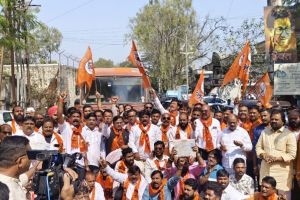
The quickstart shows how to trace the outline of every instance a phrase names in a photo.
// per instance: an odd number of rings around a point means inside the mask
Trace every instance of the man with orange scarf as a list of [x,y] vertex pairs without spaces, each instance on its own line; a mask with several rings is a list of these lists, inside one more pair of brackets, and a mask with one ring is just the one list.
[[54,130],[54,123],[52,119],[50,118],[46,118],[43,123],[42,128],[42,133],[45,138],[46,141],[49,145],[49,150],[58,150],[61,154],[64,150],[63,141],[61,135],[57,133]]
[[156,170],[160,170],[163,173],[166,168],[166,167],[168,160],[169,157],[166,155],[164,155],[164,151],[165,147],[164,142],[160,141],[158,141],[154,144],[154,148],[153,157],[151,158],[147,158],[146,162],[145,163],[145,177],[149,183],[150,181],[151,183],[151,176],[152,172]]
[[112,177],[115,181],[119,182],[123,186],[123,190],[122,197],[117,197],[117,199],[115,195],[115,199],[126,200],[138,200],[142,199],[142,196],[146,187],[147,187],[147,182],[143,176],[142,176],[140,168],[138,166],[134,165],[128,168],[128,172],[124,174],[116,171],[111,168],[104,159],[100,158],[100,163],[101,167],[105,170],[108,175]]
[[208,151],[209,152],[217,148],[217,141],[221,134],[220,122],[212,117],[211,115],[211,111],[210,106],[204,104],[201,108],[201,118],[194,121],[196,127],[195,129],[194,136],[196,140],[196,144],[200,149],[201,154],[204,160],[207,160],[208,155]]
[[152,180],[150,184],[146,188],[143,195],[142,200],[172,200],[171,192],[172,192],[174,188],[177,184],[180,179],[181,174],[182,170],[182,166],[178,166],[176,174],[168,180],[163,178],[163,174],[160,170],[156,170],[151,173],[151,178]]
[[[174,190],[175,194],[175,195],[174,199],[178,200],[180,195],[182,195],[184,190],[184,183],[188,178],[192,178],[196,179],[202,173],[206,166],[205,162],[202,158],[199,152],[199,150],[197,146],[193,146],[193,150],[196,154],[196,158],[188,157],[178,157],[175,149],[173,149],[171,153],[170,158],[168,161],[167,166],[164,173],[166,178],[169,178],[173,176],[176,172],[179,166],[179,169],[182,165],[183,166],[182,168],[181,179],[176,186]],[[175,166],[174,168],[173,166],[173,161]],[[193,162],[196,160],[198,162]]]
[[179,121],[179,110],[181,106],[179,101],[175,99],[172,100],[168,109],[167,111],[162,105],[159,99],[156,94],[154,89],[150,89],[149,92],[151,97],[154,101],[154,103],[157,108],[160,112],[161,114],[166,113],[170,113],[171,117],[171,122],[172,126],[178,125]]
[[162,140],[162,135],[161,131],[158,126],[151,124],[150,119],[150,114],[147,110],[142,110],[139,114],[140,121],[139,125],[132,129],[129,136],[129,142],[128,144],[132,149],[135,154],[135,158],[138,160],[142,160],[144,161],[148,158],[150,157],[151,153],[154,149],[154,143],[159,140]]
[[198,192],[197,193],[198,187],[197,180],[193,179],[194,178],[190,178],[186,180],[185,179],[184,185],[184,189],[183,193],[179,198],[179,200],[201,200],[201,199]]
[[109,175],[104,171],[101,167],[96,178],[96,182],[100,184],[102,186],[104,193],[105,199],[108,200],[112,200],[113,198],[113,180],[111,176],[107,176]]
[[[111,127],[110,128],[112,130],[108,131],[103,131],[110,134],[106,136],[105,145],[106,155],[107,155],[111,152],[118,149],[123,149],[128,147],[129,135],[129,131],[123,128],[124,121],[122,116],[117,116],[113,117],[113,126]],[[104,126],[104,130],[106,128],[109,128],[108,126]]]
[[94,173],[90,171],[87,171],[85,175],[85,181],[88,187],[89,197],[90,200],[104,200],[105,198],[103,189],[101,185],[97,182],[96,181],[96,177]]
[[287,198],[282,198],[277,195],[276,192],[277,192],[276,187],[276,181],[273,177],[269,176],[267,176],[262,179],[261,188],[261,192],[257,192],[251,197],[247,199],[250,200],[283,200]]
[[176,128],[171,125],[171,117],[169,113],[164,113],[163,115],[162,113],[161,122],[160,129],[162,133],[162,142],[163,142],[165,147],[164,151],[164,155],[169,155],[169,151],[171,151],[171,149],[169,147],[169,139],[171,135],[175,135],[176,129]]
[[75,153],[79,153],[83,154],[83,158],[75,162],[78,164],[78,171],[79,178],[80,180],[84,179],[85,173],[85,168],[87,168],[87,160],[85,155],[87,151],[87,145],[82,134],[81,117],[81,112],[77,110],[73,110],[69,113],[67,114],[69,115],[68,122],[66,122],[63,116],[63,107],[64,101],[67,96],[68,95],[64,92],[59,95],[58,102],[57,119],[59,126],[59,130],[63,139],[64,146],[65,150],[66,153],[71,154]]
[[12,121],[7,122],[7,124],[9,124],[12,128],[12,133],[13,135],[17,133],[17,132],[21,132],[22,130],[22,125],[24,117],[24,109],[20,106],[16,105],[18,106],[13,107],[12,111],[13,117]]

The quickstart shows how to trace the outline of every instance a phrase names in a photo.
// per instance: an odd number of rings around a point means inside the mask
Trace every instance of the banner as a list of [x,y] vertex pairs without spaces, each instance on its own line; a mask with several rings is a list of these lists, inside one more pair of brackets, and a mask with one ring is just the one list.
[[264,8],[264,15],[265,33],[266,55],[269,55],[272,60],[276,63],[293,63],[297,62],[297,47],[295,25],[294,11],[288,7],[278,6],[273,7],[269,6]]
[[289,63],[287,64],[275,64],[274,67],[274,95],[299,95],[300,93],[300,63]]

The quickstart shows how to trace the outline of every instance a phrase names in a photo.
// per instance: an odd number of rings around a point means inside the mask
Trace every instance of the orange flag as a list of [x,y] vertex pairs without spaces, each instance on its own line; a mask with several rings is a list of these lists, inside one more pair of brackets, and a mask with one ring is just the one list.
[[138,67],[139,70],[142,75],[143,82],[144,84],[144,88],[151,88],[151,85],[149,77],[147,75],[143,65],[138,54],[136,46],[134,41],[132,39],[132,45],[130,55],[128,57],[129,60],[134,66]]
[[227,73],[225,75],[222,86],[220,87],[222,87],[234,80],[235,78],[239,78],[241,81],[243,85],[242,90],[242,95],[244,95],[247,87],[247,85],[249,78],[249,71],[251,64],[251,54],[250,43],[248,40],[242,50],[235,59]]
[[271,86],[269,77],[268,73],[265,73],[255,84],[249,91],[249,93],[253,93],[257,98],[258,99],[261,101],[262,105],[266,108],[270,108],[271,106],[271,104],[269,103],[272,97],[272,86]]
[[189,106],[191,107],[195,104],[200,102],[201,101],[203,96],[204,96],[204,70],[202,70],[198,81],[196,86],[189,100]]
[[88,89],[89,91],[92,85],[92,81],[95,80],[95,72],[93,64],[92,53],[90,48],[89,46],[84,56],[81,60],[78,68],[76,84],[78,87],[82,87],[85,83],[86,84]]

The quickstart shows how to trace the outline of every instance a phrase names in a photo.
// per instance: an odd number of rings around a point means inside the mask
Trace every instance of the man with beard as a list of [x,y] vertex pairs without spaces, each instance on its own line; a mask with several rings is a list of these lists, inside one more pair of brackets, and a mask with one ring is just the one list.
[[248,152],[252,150],[252,144],[249,136],[246,130],[238,126],[238,120],[236,116],[232,114],[232,115],[229,116],[228,121],[228,128],[224,129],[220,138],[220,142],[218,146],[222,152],[222,164],[223,166],[229,174],[233,174],[234,172],[232,166],[234,159],[238,157],[242,158],[246,161],[246,152]]
[[[192,139],[193,135],[193,129],[190,123],[189,122],[189,117],[187,113],[180,113],[179,118],[179,123],[176,129],[176,131],[173,131],[171,135],[169,137],[169,142],[172,143],[172,141],[176,140],[185,139]],[[172,147],[174,146],[170,145],[170,149],[174,148]]]
[[[192,178],[196,179],[203,171],[206,165],[205,161],[202,158],[199,152],[199,150],[197,146],[193,146],[193,150],[196,154],[196,158],[188,157],[178,157],[175,149],[173,149],[167,164],[167,168],[166,168],[164,173],[166,178],[168,178],[172,177],[176,173],[178,166],[183,166],[182,168],[181,179],[175,188],[175,199],[179,199],[179,196],[183,194],[184,188],[184,183],[188,178]],[[174,161],[174,166],[173,164]]]
[[17,106],[13,107],[12,111],[13,117],[12,121],[11,121],[6,124],[9,124],[12,128],[12,133],[15,134],[18,132],[22,132],[22,125],[24,117],[24,111],[22,107],[20,106]]
[[291,198],[291,193],[293,174],[293,164],[292,160],[294,160],[296,156],[296,152],[297,148],[294,134],[285,127],[285,117],[284,113],[278,110],[273,110],[271,114],[271,128],[266,128],[263,130],[256,146],[256,150],[257,154],[262,160],[260,171],[260,178],[267,176],[271,176],[275,178],[277,182],[279,190],[278,191],[279,194],[286,195],[288,200],[292,199]]
[[153,107],[153,104],[150,102],[148,102],[144,104],[144,110],[148,111],[148,112],[152,113],[154,105]]
[[171,122],[172,126],[178,125],[179,119],[179,110],[181,106],[180,101],[176,99],[172,99],[172,100],[168,109],[167,111],[162,105],[159,99],[156,94],[154,89],[150,89],[149,92],[151,97],[154,101],[155,106],[156,106],[161,113],[162,114],[168,112],[166,113],[170,113],[171,117]]
[[86,119],[87,115],[93,111],[92,106],[90,105],[84,105],[82,110],[83,112],[83,116],[84,122]]
[[104,157],[105,155],[105,150],[101,149],[102,143],[102,135],[99,129],[96,125],[96,115],[92,112],[85,116],[86,121],[86,125],[82,128],[82,134],[84,141],[88,144],[87,153],[86,151],[88,166],[89,170],[90,170],[95,173],[98,172],[99,168],[99,158],[100,156]]
[[243,194],[242,194],[233,187],[230,185],[229,180],[229,173],[224,169],[217,171],[217,181],[223,189],[222,194],[221,200],[240,200],[244,199],[244,198]]
[[196,107],[192,110],[191,119],[192,124],[196,119],[200,119],[201,115],[201,108]]
[[266,127],[270,128],[270,110],[268,109],[262,109],[261,111],[260,109],[260,114],[262,122],[262,124],[261,124],[255,128],[254,127],[253,134],[253,142],[252,140],[253,147],[253,151],[252,149],[253,155],[253,172],[255,176],[258,176],[259,174],[259,169],[261,161],[256,154],[255,147],[260,136],[262,132]]
[[142,199],[142,198],[144,191],[148,184],[144,177],[142,176],[141,171],[139,167],[135,165],[129,167],[127,173],[121,173],[111,168],[104,159],[100,158],[100,163],[101,167],[105,170],[107,174],[113,178],[116,181],[123,185],[123,191],[121,195],[115,195],[115,199]]
[[54,131],[58,133],[59,129],[58,128],[57,113],[57,108],[58,108],[56,105],[51,107],[48,109],[48,116],[53,120],[54,126]]
[[[64,101],[67,96],[68,95],[64,92],[60,94],[58,102],[58,108],[57,113],[59,128],[63,140],[65,151],[65,152],[69,154],[80,153],[83,155],[86,154],[88,146],[85,141],[82,133],[81,118],[81,112],[78,110],[73,110],[67,115],[69,115],[68,122],[65,121],[63,115],[63,111]],[[78,170],[79,180],[85,179],[84,178],[86,165],[84,164],[87,164],[85,155],[83,158],[79,160],[75,160],[78,165]]]
[[169,155],[169,153],[171,150],[171,148],[169,146],[169,138],[173,136],[170,135],[175,135],[176,131],[176,128],[171,125],[171,117],[169,113],[165,113],[163,114],[161,119],[162,123],[160,127],[160,129],[162,133],[162,141],[164,144],[165,148],[164,153],[165,155]]
[[139,125],[132,129],[129,136],[129,142],[128,144],[132,149],[135,154],[135,158],[138,160],[142,160],[144,161],[148,158],[149,158],[151,153],[154,149],[154,143],[159,140],[162,140],[162,134],[158,126],[151,124],[150,119],[150,114],[148,111],[144,110],[139,113],[140,122]]
[[58,150],[61,154],[64,150],[63,141],[60,135],[54,131],[54,124],[52,119],[50,118],[46,118],[43,123],[42,130],[42,134],[45,138],[46,144],[47,142],[49,146],[48,149],[51,150]]
[[16,133],[16,135],[23,136],[27,138],[30,142],[30,145],[33,150],[46,150],[48,146],[43,136],[40,134],[34,131],[35,125],[35,121],[33,117],[29,116],[28,116],[24,118],[23,123],[23,131],[20,131]]
[[161,114],[159,110],[155,109],[153,109],[151,113],[151,123],[155,125],[159,126],[161,122],[160,123],[161,115]]
[[148,199],[155,200],[172,200],[171,192],[172,192],[174,188],[177,184],[180,179],[180,178],[182,171],[182,166],[178,168],[176,174],[168,180],[163,178],[163,174],[162,171],[158,170],[154,170],[151,174],[151,182],[145,190],[143,195],[142,200],[150,200]]
[[246,169],[246,164],[244,159],[240,158],[237,158],[233,161],[234,175],[230,175],[229,181],[232,186],[241,193],[245,195],[247,198],[254,194],[254,182],[252,178],[246,174],[245,175]]
[[198,185],[197,186],[197,181],[195,179],[191,178],[190,178],[186,180],[185,179],[184,186],[184,190],[182,195],[180,195],[179,200],[199,200],[201,199],[197,191]]
[[87,171],[85,177],[85,182],[87,183],[89,195],[89,199],[92,200],[103,200],[105,199],[103,189],[101,185],[97,182],[96,183],[96,178],[95,174],[89,171]]
[[221,187],[218,183],[214,182],[209,182],[205,185],[204,194],[204,200],[221,200],[222,193],[222,189]]
[[207,160],[208,151],[209,152],[217,148],[217,139],[220,137],[221,133],[220,122],[212,117],[211,114],[211,110],[209,106],[204,104],[201,108],[201,118],[196,120],[195,121],[196,128],[194,134],[196,140],[196,144],[200,149],[201,154],[204,160]]
[[151,183],[151,176],[152,172],[156,170],[159,170],[163,173],[166,167],[168,160],[169,157],[165,155],[164,156],[164,151],[165,147],[164,142],[160,141],[156,141],[158,142],[155,142],[154,147],[153,158],[147,158],[145,164],[145,177],[149,183],[150,181]]
[[[122,149],[127,148],[128,146],[129,136],[129,132],[125,129],[123,128],[124,124],[124,122],[123,117],[119,116],[115,116],[114,118],[113,116],[113,126],[109,129],[112,129],[109,131],[105,130],[102,132],[109,133],[111,134],[107,135],[102,135],[106,138],[105,143],[105,148],[107,156],[110,152],[111,152],[121,148]],[[105,128],[108,128],[106,125]]]
[[42,127],[44,119],[44,116],[43,115],[39,113],[35,113],[34,120],[35,118],[35,128],[34,130],[40,134],[42,134]]
[[289,130],[294,133],[295,136],[297,141],[299,140],[300,128],[300,114],[299,110],[293,109],[295,110],[291,110],[288,114],[288,123],[289,121],[288,126]]
[[12,134],[12,129],[10,125],[6,124],[2,124],[1,126],[0,124],[0,144],[4,138],[8,136],[11,136]]

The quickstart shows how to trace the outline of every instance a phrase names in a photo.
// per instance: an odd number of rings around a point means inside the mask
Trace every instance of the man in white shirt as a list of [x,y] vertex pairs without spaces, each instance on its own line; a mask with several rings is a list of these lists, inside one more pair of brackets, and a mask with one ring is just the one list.
[[222,133],[221,137],[220,142],[218,146],[222,152],[222,164],[225,169],[230,173],[228,174],[233,174],[234,172],[233,167],[232,165],[235,158],[242,158],[246,161],[246,152],[251,151],[252,149],[252,143],[250,139],[249,135],[246,130],[238,126],[238,120],[236,116],[232,114],[228,118],[228,128],[225,128]]
[[[189,122],[189,117],[187,113],[180,113],[179,118],[179,123],[175,130],[176,131],[171,132],[171,133],[169,136],[169,141],[171,145],[173,143],[171,142],[175,140],[186,139],[192,139],[193,135],[193,129],[190,123]],[[173,147],[174,146],[170,145],[170,152]]]
[[163,115],[162,113],[161,122],[160,129],[162,133],[162,141],[164,142],[165,148],[164,153],[165,155],[169,155],[169,153],[172,149],[171,150],[169,145],[170,139],[171,136],[176,134],[176,128],[171,125],[171,117],[169,113],[164,113]]
[[208,152],[212,151],[212,150],[217,148],[217,145],[220,138],[221,134],[220,122],[212,117],[211,114],[211,110],[209,106],[207,105],[202,105],[201,110],[201,115],[200,119],[196,119],[194,122],[195,126],[194,137],[196,140],[196,144],[200,149],[201,154],[204,160],[207,160],[208,154]]
[[0,166],[0,182],[4,183],[10,190],[9,195],[9,200],[26,200],[26,191],[23,187],[19,179],[19,176],[27,171],[28,171],[31,162],[30,161],[27,155],[27,151],[31,150],[29,142],[27,138],[20,136],[11,136],[4,139],[0,145],[0,155],[1,159]]
[[96,177],[94,173],[89,171],[87,173],[86,171],[85,180],[86,181],[89,191],[89,199],[94,200],[103,200],[105,199],[103,190],[102,186],[98,183],[96,181]]
[[73,110],[69,113],[67,114],[69,115],[68,122],[65,121],[63,115],[63,108],[64,100],[67,96],[66,92],[59,95],[57,117],[58,118],[59,130],[63,139],[64,149],[65,147],[65,152],[69,154],[80,153],[84,156],[81,160],[77,160],[76,162],[78,165],[78,171],[79,178],[80,180],[84,179],[85,171],[85,169],[89,169],[87,167],[87,161],[85,155],[88,147],[85,141],[82,133],[81,118],[81,112],[77,110]]
[[162,135],[160,130],[158,126],[151,124],[150,119],[150,113],[144,110],[139,113],[140,121],[141,121],[139,125],[132,129],[129,136],[129,142],[128,144],[132,149],[135,154],[135,158],[138,160],[142,160],[144,161],[148,158],[149,158],[151,153],[154,149],[154,143],[157,141],[162,139]]
[[90,112],[92,113],[89,113],[85,116],[86,124],[82,129],[82,134],[83,138],[87,144],[87,159],[88,163],[87,163],[90,170],[94,172],[94,173],[99,171],[99,156],[104,157],[105,153],[104,149],[101,149],[102,137],[102,135],[97,126],[96,128],[97,122],[97,118],[95,114],[96,113]]
[[23,125],[23,129],[22,131],[18,131],[15,135],[18,135],[26,137],[30,141],[30,145],[33,150],[44,150],[48,149],[48,146],[43,136],[40,134],[34,131],[35,126],[35,122],[34,118],[30,116],[26,116],[23,121],[22,127]]
[[229,173],[224,169],[222,169],[217,172],[217,181],[221,186],[223,190],[221,200],[240,200],[244,199],[244,195],[242,194],[233,187],[230,185],[229,180]]
[[16,105],[18,106],[13,107],[12,111],[13,117],[12,121],[6,123],[9,124],[12,128],[12,133],[15,134],[20,131],[22,131],[22,125],[24,117],[24,109],[20,106]]
[[147,158],[145,164],[145,176],[146,180],[150,183],[151,181],[151,176],[152,172],[156,170],[160,170],[163,174],[166,167],[166,165],[168,161],[169,156],[164,155],[164,151],[165,147],[164,142],[160,141],[156,141],[154,145],[154,154],[153,158]]
[[64,152],[64,151],[63,141],[61,135],[59,134],[54,131],[54,123],[52,119],[50,118],[46,118],[43,123],[42,130],[42,134],[44,137],[47,144],[48,142],[48,150],[58,150],[60,153]]
[[229,181],[232,186],[241,193],[245,195],[245,197],[250,198],[250,196],[254,195],[254,180],[250,176],[246,174],[246,163],[244,159],[240,158],[236,158],[233,163],[233,165],[235,173],[234,175],[230,175]]
[[[104,159],[100,159],[100,164],[101,166],[107,173],[110,176],[116,181],[122,184],[123,184],[123,192],[122,196],[127,200],[133,199],[142,199],[142,198],[144,191],[148,184],[146,180],[141,174],[139,167],[134,165],[129,168],[127,174],[120,173],[114,170],[110,167],[109,167]],[[116,196],[115,195],[115,199],[122,199],[120,198],[116,198]]]

